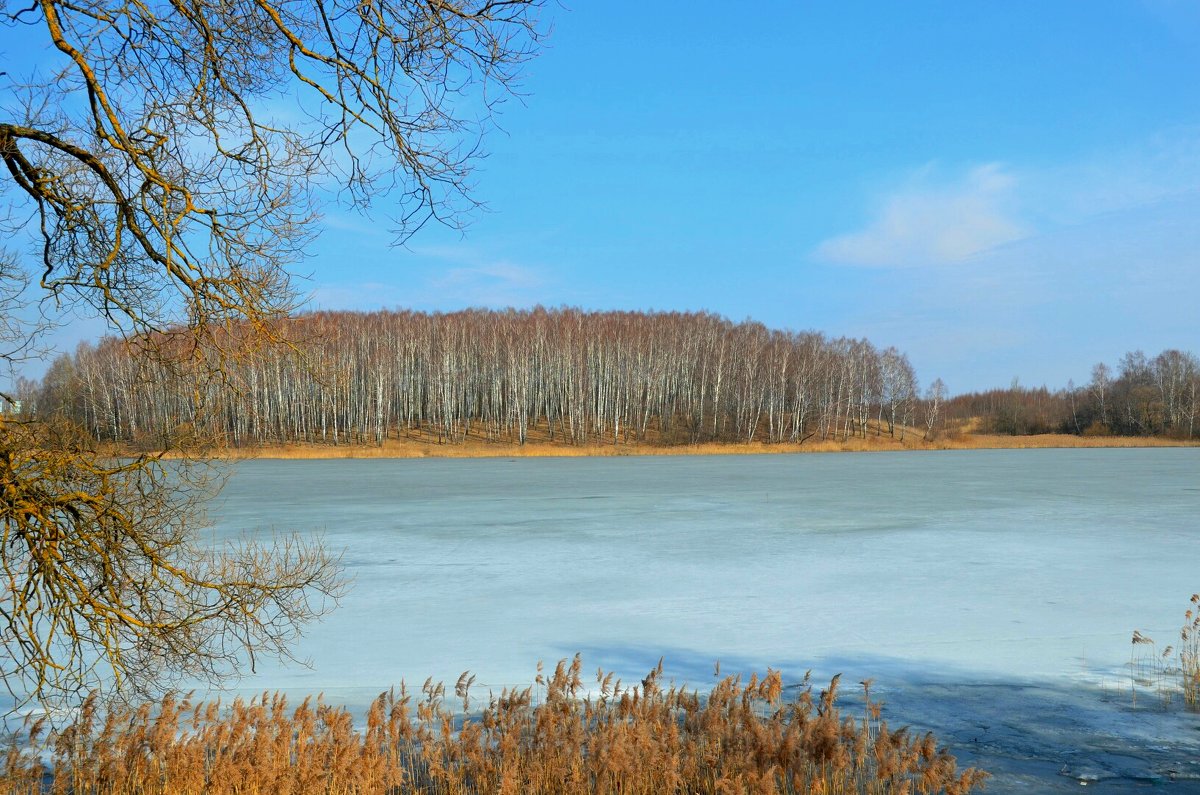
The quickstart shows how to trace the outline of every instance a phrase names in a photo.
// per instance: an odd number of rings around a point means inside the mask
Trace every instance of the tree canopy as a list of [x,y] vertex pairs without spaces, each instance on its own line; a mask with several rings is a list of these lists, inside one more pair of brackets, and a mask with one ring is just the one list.
[[33,228],[40,240],[43,288],[72,291],[114,319],[140,330],[184,317],[196,324],[229,317],[260,319],[288,309],[292,299],[286,267],[313,232],[315,190],[333,190],[355,208],[384,196],[394,201],[396,232],[402,239],[432,217],[453,223],[470,200],[466,182],[492,102],[504,97],[539,37],[529,0],[454,2],[403,0],[254,0],[243,2],[33,1],[7,3],[4,20],[15,35],[43,37],[59,57],[22,73],[10,63],[0,130],[0,147],[10,188],[10,223]]
[[[20,323],[19,302],[32,295],[95,309],[144,356],[196,379],[224,379],[229,359],[211,352],[232,325],[270,341],[297,299],[289,270],[315,232],[323,199],[359,209],[386,199],[400,241],[432,219],[456,225],[473,203],[467,181],[495,102],[511,95],[522,64],[538,45],[537,0],[266,0],[134,2],[130,0],[18,0],[0,5],[6,64],[0,76],[0,229],[16,248],[0,257],[0,356],[10,363],[31,351],[38,329]],[[164,459],[161,450],[135,459],[111,459],[65,415],[13,411],[10,395],[0,419],[0,677],[17,699],[53,700],[100,685],[149,690],[177,676],[221,677],[266,652],[284,655],[301,624],[324,611],[340,589],[336,556],[319,547],[285,539],[271,548],[210,549],[195,542],[200,506],[214,482],[193,457],[199,442],[185,426],[162,440],[179,457]],[[195,389],[192,412],[203,414],[202,389]]]

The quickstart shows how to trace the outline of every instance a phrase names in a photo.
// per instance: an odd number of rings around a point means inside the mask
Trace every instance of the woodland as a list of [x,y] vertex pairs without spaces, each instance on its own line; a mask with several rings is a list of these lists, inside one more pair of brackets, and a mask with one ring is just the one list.
[[[795,444],[876,436],[929,438],[938,434],[1059,434],[1196,438],[1200,366],[1194,354],[1169,349],[1152,358],[1138,351],[1124,355],[1115,369],[1098,363],[1088,384],[1059,389],[1011,387],[949,397],[940,379],[923,390],[908,356],[893,347],[880,349],[870,341],[771,329],[750,320],[736,323],[710,313],[606,312],[538,308],[530,310],[470,310],[445,314],[402,311],[309,313],[281,321],[273,331],[291,344],[259,346],[235,324],[200,347],[183,331],[159,333],[143,344],[180,355],[149,357],[137,355],[138,340],[106,339],[58,359],[41,382],[23,385],[24,409],[71,419],[95,440],[141,449],[167,449],[184,434],[239,447],[295,443],[376,445],[417,434],[449,445],[470,439],[524,444],[533,432],[565,444],[629,443],[662,445],[751,442]],[[220,360],[222,377],[198,383],[190,369],[212,370]]]
[[947,403],[947,420],[983,432],[1013,435],[1060,433],[1090,436],[1161,436],[1193,440],[1200,432],[1200,362],[1191,352],[1169,349],[1151,358],[1140,350],[1125,353],[1115,369],[1101,362],[1092,367],[1091,380],[1080,387],[1069,381],[1065,388],[1053,392],[1045,387],[1024,388],[1015,380],[1009,388],[958,395]]

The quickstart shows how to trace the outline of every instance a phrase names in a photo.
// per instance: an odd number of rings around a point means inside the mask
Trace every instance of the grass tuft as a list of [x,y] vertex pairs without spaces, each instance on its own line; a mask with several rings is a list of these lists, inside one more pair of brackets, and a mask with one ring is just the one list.
[[[1185,620],[1180,632],[1180,642],[1178,647],[1169,645],[1159,654],[1153,640],[1135,629],[1131,640],[1132,648],[1130,662],[1130,688],[1134,704],[1137,699],[1137,687],[1156,690],[1165,707],[1170,704],[1174,696],[1182,694],[1184,704],[1188,709],[1200,711],[1200,593],[1194,593],[1190,600],[1191,607],[1185,611]],[[1148,647],[1147,651],[1138,652],[1144,647]]]
[[1191,606],[1185,613],[1185,623],[1181,629],[1178,656],[1180,665],[1181,683],[1185,705],[1194,710],[1200,710],[1200,593],[1194,593],[1190,600]]

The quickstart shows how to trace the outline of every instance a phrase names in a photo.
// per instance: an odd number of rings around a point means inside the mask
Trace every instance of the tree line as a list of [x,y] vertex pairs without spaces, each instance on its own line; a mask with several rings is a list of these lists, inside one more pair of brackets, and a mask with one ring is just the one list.
[[1165,436],[1189,439],[1200,436],[1200,360],[1191,352],[1169,349],[1152,358],[1139,350],[1125,354],[1115,368],[1100,362],[1093,367],[1090,382],[1079,387],[1070,381],[1065,389],[1054,391],[1045,388],[1024,388],[1014,381],[1009,388],[960,395],[946,402],[945,414],[948,422],[959,425],[970,423],[979,432],[1020,435],[1025,434],[1058,433],[1093,435]]
[[[940,378],[922,392],[909,358],[894,347],[880,349],[867,340],[767,328],[751,320],[737,323],[707,312],[596,312],[538,308],[527,310],[471,310],[449,313],[402,311],[308,313],[283,320],[275,333],[294,344],[254,347],[252,335],[235,325],[197,345],[183,334],[153,340],[158,356],[139,355],[137,343],[109,337],[56,359],[41,382],[25,385],[22,403],[37,412],[70,418],[98,441],[159,448],[184,431],[238,446],[296,443],[373,444],[414,435],[452,444],[471,439],[523,443],[533,437],[576,444],[609,443],[790,442],[918,433],[928,438],[943,429],[998,434],[1158,435],[1192,439],[1200,435],[1200,364],[1194,354],[1170,349],[1152,358],[1139,351],[1126,354],[1115,368],[1097,363],[1090,383],[1054,391],[1018,385],[948,398]],[[214,369],[220,376],[200,381],[193,374]]]
[[[37,411],[69,416],[99,440],[128,444],[157,444],[182,429],[216,435],[233,446],[297,442],[379,444],[390,438],[421,433],[451,444],[470,438],[525,443],[531,435],[572,443],[745,441],[802,442],[811,438],[842,439],[874,433],[899,435],[925,417],[915,373],[906,356],[894,348],[879,349],[866,339],[829,338],[819,333],[772,330],[754,321],[736,323],[709,313],[587,311],[537,308],[530,310],[470,310],[445,314],[408,311],[316,312],[287,319],[278,334],[296,343],[227,355],[241,345],[238,326],[195,350],[154,357],[132,355],[129,344],[110,337],[59,358],[25,397]],[[198,382],[189,374],[218,354],[222,377]],[[158,339],[152,347],[161,351],[173,344]]]

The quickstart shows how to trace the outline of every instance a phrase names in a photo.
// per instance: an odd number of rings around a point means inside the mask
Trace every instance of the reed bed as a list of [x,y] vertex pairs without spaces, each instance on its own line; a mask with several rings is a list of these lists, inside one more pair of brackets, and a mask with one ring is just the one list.
[[786,689],[777,671],[749,678],[724,677],[706,695],[662,683],[662,663],[636,686],[628,687],[599,671],[595,685],[585,688],[578,656],[526,689],[509,689],[489,697],[482,711],[467,715],[472,678],[462,675],[449,702],[443,686],[427,682],[416,696],[403,687],[380,694],[359,728],[346,710],[311,698],[293,708],[279,693],[223,706],[169,696],[152,705],[102,708],[95,698],[88,699],[71,725],[45,733],[32,721],[8,751],[0,784],[13,795],[47,792],[75,795],[184,795],[327,794],[590,793],[966,793],[981,785],[986,775],[974,769],[959,770],[953,757],[930,736],[888,727],[864,682],[865,706],[861,718],[845,717],[836,706],[838,678],[816,696],[808,680]]
[[[1013,436],[955,433],[941,434],[931,441],[924,441],[918,432],[911,432],[903,440],[885,435],[822,440],[814,439],[802,443],[716,442],[668,444],[656,441],[576,444],[566,441],[535,438],[523,445],[470,437],[460,442],[445,442],[417,435],[400,439],[389,439],[381,443],[293,444],[217,448],[211,451],[215,457],[234,460],[251,459],[313,460],[338,459],[469,458],[600,457],[639,456],[783,454],[855,452],[891,452],[921,450],[1177,447],[1197,446],[1197,442],[1156,437],[1092,437],[1056,434]],[[111,448],[114,454],[129,454],[125,448]]]
[[1200,593],[1194,593],[1190,599],[1191,607],[1185,612],[1185,622],[1181,629],[1181,639],[1179,653],[1182,689],[1185,702],[1189,708],[1200,711]]
[[1159,653],[1153,639],[1136,630],[1131,634],[1130,691],[1133,702],[1137,702],[1138,688],[1156,693],[1164,706],[1168,706],[1176,695],[1182,695],[1184,706],[1192,711],[1200,711],[1200,593],[1193,593],[1190,599],[1190,606],[1185,612],[1185,619],[1180,631],[1179,646],[1169,645]]

